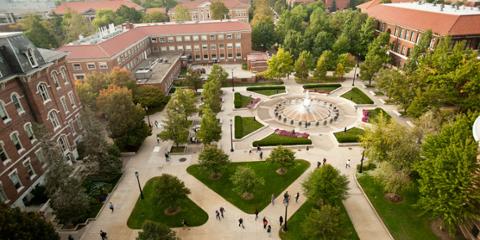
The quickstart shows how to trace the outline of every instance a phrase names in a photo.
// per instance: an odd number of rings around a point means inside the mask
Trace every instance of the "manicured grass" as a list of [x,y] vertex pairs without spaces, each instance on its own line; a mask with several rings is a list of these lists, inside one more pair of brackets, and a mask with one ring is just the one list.
[[[182,226],[182,218],[186,221],[188,226],[198,226],[204,224],[208,219],[208,214],[204,211],[191,200],[188,197],[184,202],[180,204],[181,211],[175,215],[171,216],[164,215],[164,211],[168,206],[159,204],[155,199],[155,194],[161,194],[156,192],[154,188],[155,182],[158,181],[158,176],[157,178],[153,178],[148,181],[143,189],[145,199],[141,199],[139,197],[133,210],[127,222],[128,227],[135,229],[140,229],[145,221],[146,220],[163,223],[170,227],[178,227]],[[132,194],[137,194],[138,192],[132,190]]]
[[395,239],[400,240],[414,240],[419,239],[426,240],[433,239],[438,239],[431,230],[429,224],[430,220],[425,216],[421,216],[421,211],[413,206],[417,201],[418,197],[418,193],[416,189],[409,191],[402,195],[403,201],[399,203],[393,203],[385,199],[382,185],[375,181],[373,177],[365,174],[357,178],[360,184],[389,230]]
[[[288,231],[286,232],[280,231],[280,235],[281,239],[286,240],[309,240],[304,236],[304,232],[301,225],[312,209],[316,207],[313,202],[307,201],[300,207],[288,221]],[[341,211],[341,216],[343,220],[343,229],[349,233],[346,239],[355,240],[359,239],[351,221],[342,203],[340,207]],[[320,228],[321,226],[317,226]]]
[[237,92],[235,92],[234,97],[234,107],[237,108],[243,108],[248,106],[248,105],[252,100],[252,98],[248,96],[245,96]]
[[359,89],[355,87],[349,91],[340,96],[347,99],[348,99],[358,104],[373,104],[373,101],[364,93]]
[[376,109],[368,110],[369,115],[368,116],[368,122],[370,123],[374,123],[376,119],[376,118],[380,116],[380,114],[383,114],[383,116],[386,120],[390,120],[391,118],[391,116],[381,108],[374,108]]
[[359,142],[360,135],[361,136],[364,132],[364,130],[359,128],[354,128],[356,127],[349,129],[345,132],[343,131],[334,133],[334,134],[336,138],[339,143],[344,143]]
[[325,93],[328,93],[342,86],[340,85],[342,84],[305,84],[307,85],[303,85],[304,90],[305,89],[308,89],[314,91]]
[[310,139],[306,138],[299,138],[293,137],[283,136],[273,133],[272,134],[260,140],[255,141],[253,142],[253,146],[267,146],[288,145],[305,145],[313,143]]
[[[234,83],[234,87],[249,86],[256,86],[273,85],[280,85],[284,83],[281,81],[260,81],[258,82],[236,82]],[[232,86],[231,81],[227,81],[229,80],[222,82],[222,87],[230,87]]]
[[[279,175],[275,172],[279,167],[279,165],[264,161],[248,162],[240,162],[228,164],[221,178],[217,180],[212,180],[210,177],[210,173],[198,165],[193,165],[187,168],[187,172],[195,177],[224,198],[243,211],[250,214],[254,213],[256,208],[260,211],[268,205],[271,201],[271,195],[279,196],[283,191],[287,187],[305,171],[309,167],[310,163],[304,160],[296,160],[294,165],[288,169],[287,173],[283,175]],[[233,190],[234,186],[230,180],[230,178],[238,167],[248,167],[255,171],[256,175],[263,178],[266,183],[260,187],[253,193],[255,197],[251,200],[244,200]],[[281,204],[278,199],[277,200],[277,204]]]
[[250,91],[269,96],[285,92],[285,86],[277,86],[274,85],[270,86],[247,87],[247,91]]
[[240,139],[249,134],[262,127],[263,127],[263,125],[257,121],[256,121],[254,117],[245,117],[235,116],[235,137],[236,139]]
[[170,150],[170,153],[184,153],[186,148],[185,146],[172,146]]

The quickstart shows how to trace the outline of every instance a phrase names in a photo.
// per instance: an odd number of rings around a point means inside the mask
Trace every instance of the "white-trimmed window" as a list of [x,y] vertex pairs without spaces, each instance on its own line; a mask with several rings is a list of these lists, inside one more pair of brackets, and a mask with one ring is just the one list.
[[236,33],[235,36],[237,40],[241,39],[241,33]]
[[228,59],[232,59],[233,58],[233,54],[232,53],[228,53],[227,57]]
[[216,50],[216,44],[210,44],[210,50]]
[[61,67],[60,69],[60,73],[63,80],[66,85],[70,84],[69,83],[69,81],[68,76],[66,72],[66,68],[65,67]]
[[174,38],[175,37],[171,36],[167,38],[167,42],[170,43],[174,42]]
[[183,45],[178,45],[177,48],[177,50],[181,51],[185,50],[184,49]]
[[32,143],[35,139],[34,133],[32,128],[32,124],[29,122],[25,124],[24,125],[24,129],[27,135],[27,136]]
[[152,36],[151,41],[152,43],[156,43],[157,42],[157,38],[153,37]]
[[9,161],[10,161],[10,159],[7,154],[6,150],[5,150],[3,141],[0,141],[0,159],[4,164]]
[[163,46],[162,45],[161,50],[162,52],[167,51],[167,47]]
[[227,43],[227,49],[233,49],[233,43]]
[[17,169],[15,169],[8,175],[15,188],[17,191],[21,191],[23,189],[23,185],[18,175]]
[[209,58],[208,54],[204,54],[203,56],[203,60],[209,60]]
[[210,40],[212,41],[216,39],[216,35],[212,35],[214,34],[210,35]]
[[239,42],[235,43],[235,47],[237,48],[241,48],[241,43],[237,43]]
[[206,41],[207,39],[207,35],[201,35],[201,39],[202,41]]
[[169,51],[175,51],[175,46],[171,45],[170,47],[169,45]]
[[28,175],[29,175],[30,179],[32,179],[36,177],[36,174],[34,169],[32,165],[31,166],[31,162],[30,159],[28,159],[23,162],[23,166],[24,166],[26,170]]
[[[81,71],[82,69],[81,64],[77,63],[73,63],[75,64],[72,64],[73,70],[77,71]],[[120,60],[121,62],[121,59]]]
[[44,83],[39,83],[37,87],[38,92],[40,95],[44,103],[48,101],[49,99],[50,101],[50,97],[48,92],[48,88],[46,84]]
[[108,69],[108,64],[105,62],[99,62],[99,69],[105,70]]
[[242,56],[241,52],[236,52],[236,57],[237,59],[241,59],[242,57]]
[[220,53],[219,59],[225,59],[225,54],[224,53]]
[[35,155],[37,159],[42,165],[43,168],[47,166],[47,162],[42,148],[41,148],[36,151],[35,150]]
[[67,152],[69,149],[68,145],[68,141],[65,136],[66,135],[61,135],[63,136],[60,136],[58,140],[57,141],[57,142],[59,145],[63,153]]
[[193,37],[193,41],[198,41],[199,40],[199,36],[198,35],[194,35]]
[[85,74],[75,74],[74,76],[76,80],[78,80],[83,81],[85,78]]
[[191,41],[191,36],[184,36],[184,40],[187,41]]
[[23,146],[20,140],[18,132],[15,131],[10,134],[10,138],[17,151],[20,152],[24,150]]
[[58,79],[58,73],[56,71],[52,71],[51,73],[51,77],[53,81],[56,88],[59,89],[61,87],[59,82]]
[[72,91],[71,90],[68,94],[69,99],[72,107],[74,109],[76,108],[76,104],[74,95]]
[[1,203],[5,203],[9,202],[9,200],[7,196],[3,187],[3,184],[0,183],[0,201]]
[[192,46],[190,45],[185,45],[185,49],[187,50],[191,50],[192,48]]
[[26,56],[29,62],[33,69],[34,68],[38,66],[38,64],[37,59],[36,59],[34,51],[32,48],[28,48],[25,54],[26,54]]
[[226,39],[231,40],[233,38],[232,35],[233,34],[226,34]]
[[222,43],[219,44],[219,49],[224,49],[225,47],[226,46]]
[[60,127],[60,123],[59,121],[57,112],[55,110],[51,110],[48,115],[48,119],[49,119],[54,129],[55,130],[59,128]]
[[195,60],[199,61],[200,59],[201,61],[201,56],[198,54],[195,55]]
[[75,129],[74,124],[72,120],[71,119],[68,123],[69,126],[73,135],[75,136],[77,134]]
[[175,37],[176,42],[182,42],[183,41],[182,36],[176,36],[176,39]]
[[61,96],[63,97],[60,97],[60,101],[63,109],[65,113],[68,113],[69,111],[67,105],[65,96]]
[[0,101],[0,116],[5,124],[6,123],[7,123],[11,121],[11,120],[9,116],[7,111],[6,110],[5,105],[3,101]]
[[20,98],[18,94],[14,92],[13,92],[11,96],[12,103],[13,103],[16,109],[18,114],[21,114],[25,112],[25,111],[20,101]]
[[90,70],[95,70],[96,68],[96,64],[94,63],[87,63],[87,69]]
[[211,53],[211,58],[212,60],[216,60],[217,58],[217,56],[214,52],[212,55]]
[[200,46],[197,44],[195,45],[194,46],[194,50],[200,50]]
[[218,40],[224,40],[224,34],[218,34]]
[[202,48],[204,51],[208,50],[208,44],[202,44]]

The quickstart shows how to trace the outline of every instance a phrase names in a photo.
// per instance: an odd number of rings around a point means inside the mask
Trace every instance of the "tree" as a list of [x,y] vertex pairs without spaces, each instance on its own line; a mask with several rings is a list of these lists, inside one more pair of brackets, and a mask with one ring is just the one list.
[[381,69],[374,78],[376,83],[376,87],[385,93],[392,100],[397,104],[398,104],[406,111],[412,102],[415,97],[415,84],[412,77],[408,76],[397,70],[393,69]]
[[327,50],[328,51],[324,51],[317,61],[316,68],[314,72],[314,77],[318,79],[318,80],[322,80],[326,78],[327,71],[330,70],[335,69],[335,60],[332,52]]
[[35,15],[28,15],[27,17],[20,20],[19,23],[20,27],[24,32],[26,37],[37,47],[50,49],[59,47],[59,43],[53,32],[46,28],[44,23],[39,16]]
[[202,99],[205,105],[207,105],[211,108],[213,112],[217,113],[221,111],[221,84],[227,80],[228,74],[220,65],[214,64],[208,77],[206,82],[204,83],[203,88],[202,95]]
[[198,89],[202,87],[203,83],[203,81],[201,77],[201,73],[200,73],[197,71],[193,71],[192,69],[188,69],[186,74],[185,79],[186,84],[192,88],[196,93]]
[[422,34],[418,43],[414,47],[412,53],[408,59],[404,66],[405,71],[410,73],[416,70],[419,61],[427,52],[431,42],[432,36],[432,30],[428,30]]
[[168,16],[164,13],[160,12],[151,12],[153,13],[149,13],[143,16],[143,22],[148,23],[165,22],[169,21],[168,20]]
[[169,214],[173,214],[178,212],[180,203],[181,203],[187,199],[187,195],[191,193],[189,189],[185,186],[184,182],[180,180],[176,177],[168,174],[162,174],[160,177],[156,178],[157,180],[154,187],[156,194],[156,199],[160,205],[166,207],[165,213]]
[[181,144],[188,142],[189,130],[190,122],[186,118],[185,114],[175,112],[167,109],[167,116],[163,123],[163,131],[159,133],[159,137],[163,140],[172,140],[177,147]]
[[56,217],[61,223],[68,224],[76,224],[85,219],[88,213],[90,199],[85,190],[81,184],[80,180],[74,177],[69,177],[62,180],[62,183],[57,191],[50,195],[50,205],[54,212]]
[[295,153],[291,150],[282,146],[277,146],[279,147],[274,148],[267,159],[265,160],[273,163],[277,163],[280,167],[277,171],[277,173],[282,175],[286,173],[288,169],[286,169],[294,164],[295,157]]
[[348,188],[348,181],[346,176],[340,174],[340,172],[329,164],[327,164],[311,173],[306,181],[302,183],[303,188],[307,198],[315,203],[319,206],[326,204],[333,205],[335,206],[342,203],[340,202],[345,199]]
[[266,19],[268,20],[259,21],[254,25],[252,25],[252,47],[254,50],[263,51],[267,50],[272,48],[273,44],[275,44],[276,40],[276,34],[274,28],[275,27],[273,21],[270,19]]
[[214,64],[212,67],[207,79],[207,81],[216,80],[218,85],[220,86],[222,82],[226,81],[228,77],[228,73],[219,65],[218,64]]
[[293,70],[293,60],[291,55],[287,50],[286,52],[283,48],[279,48],[278,52],[269,59],[268,62],[267,76],[278,79],[279,78],[284,77],[290,74]]
[[222,131],[221,128],[219,121],[214,113],[210,108],[208,105],[204,105],[202,112],[202,116],[200,128],[197,135],[200,140],[201,140],[203,144],[210,144],[211,142],[215,142],[220,140]]
[[253,3],[254,7],[253,5],[254,11],[253,18],[251,22],[251,26],[255,26],[261,22],[272,22],[273,24],[273,12],[270,7],[268,0],[255,0]]
[[371,80],[377,72],[381,69],[383,65],[389,62],[390,58],[387,52],[388,48],[389,38],[390,38],[389,33],[385,32],[381,34],[369,45],[367,54],[364,62],[360,66],[360,78],[364,80],[369,80],[369,85],[371,85]]
[[333,45],[332,48],[333,52],[337,55],[339,55],[348,52],[350,49],[351,48],[350,43],[348,36],[345,35],[347,34],[341,34],[337,39]]
[[119,87],[115,85],[110,85],[107,89],[101,90],[99,95],[97,98],[97,107],[107,122],[108,128],[110,135],[114,140],[116,145],[123,150],[135,150],[140,146],[145,138],[151,134],[151,130],[144,121],[145,113],[144,109],[139,105],[134,105],[131,91],[124,87]]
[[138,11],[134,8],[131,8],[124,5],[123,5],[117,9],[116,12],[115,12],[118,17],[122,19],[122,22],[138,23],[142,22],[142,18],[143,18],[142,12]]
[[478,175],[480,167],[477,157],[477,151],[478,145],[473,138],[471,132],[471,127],[477,115],[472,114],[468,115],[459,115],[455,120],[444,125],[438,134],[427,136],[422,146],[422,160],[417,163],[415,167],[420,177],[418,181],[419,185],[420,198],[417,203],[422,210],[432,216],[442,219],[444,226],[446,226],[452,236],[457,226],[468,222],[480,218],[480,212],[478,206],[480,206],[480,192],[478,188],[480,181],[480,175]]
[[110,81],[107,74],[102,73],[98,72],[93,73],[88,75],[84,81],[78,81],[74,84],[78,95],[83,105],[84,105],[92,109],[96,110],[96,99],[101,89],[106,89],[108,86]]
[[80,35],[85,36],[91,35],[91,34],[95,32],[94,28],[91,22],[84,17],[84,16],[74,12],[69,12],[63,16],[63,23],[65,35],[65,42],[71,42],[78,39]]
[[329,240],[340,240],[344,239],[348,236],[348,232],[344,230],[344,225],[341,213],[339,207],[332,206],[325,204],[318,209],[313,208],[301,225],[304,234],[308,239]]
[[283,42],[282,47],[292,55],[292,58],[297,57],[302,49],[304,49],[303,44],[304,41],[302,33],[298,31],[292,30],[289,31],[288,30],[283,40]]
[[375,30],[376,24],[374,19],[369,17],[368,17],[366,21],[362,24],[360,31],[360,42],[358,45],[358,52],[360,57],[363,58],[365,57],[368,51],[368,47],[370,43],[374,41],[375,37]]
[[145,86],[140,86],[134,90],[133,98],[134,102],[139,104],[145,107],[151,108],[155,108],[162,107],[167,103],[169,98],[165,96],[165,95],[161,89],[157,87],[148,85],[143,85]]
[[226,154],[219,148],[215,145],[206,145],[202,151],[199,156],[199,164],[206,170],[210,171],[211,173],[210,177],[213,179],[218,179],[221,175],[221,171],[225,169],[228,163],[230,162],[227,154]]
[[176,237],[176,236],[175,232],[171,230],[168,226],[162,223],[159,223],[147,220],[143,225],[142,227],[142,231],[140,231],[137,240],[177,240],[180,238]]
[[185,120],[188,120],[189,115],[190,116],[197,111],[195,103],[195,95],[193,91],[189,89],[177,89],[171,98],[167,107],[169,111],[172,111],[182,115],[185,117]]
[[311,62],[311,56],[309,52],[305,51],[303,51],[298,58],[295,63],[295,77],[298,79],[303,80],[307,80],[309,75],[309,62]]
[[56,232],[54,228],[49,222],[45,221],[39,213],[35,212],[28,212],[22,211],[18,208],[12,208],[2,204],[0,206],[0,234],[2,237],[2,239],[9,240],[35,239],[40,240],[60,240],[59,236]]
[[335,76],[340,80],[342,80],[345,73],[345,69],[343,64],[342,63],[338,63],[335,70]]
[[264,179],[260,177],[256,176],[255,171],[247,167],[238,167],[235,172],[231,177],[230,181],[231,180],[234,186],[234,191],[241,195],[243,199],[249,200],[254,198],[254,192],[259,186],[264,185]]
[[125,87],[133,91],[137,88],[137,85],[134,77],[132,73],[128,70],[126,68],[114,67],[111,72],[107,75],[109,84],[113,84],[118,86],[121,87]]
[[408,171],[400,169],[400,170],[396,169],[390,162],[385,162],[380,162],[377,166],[377,168],[373,171],[372,175],[375,179],[381,183],[385,192],[393,194],[390,200],[395,201],[400,198],[396,197],[412,187],[412,183]]
[[188,9],[182,5],[177,5],[175,8],[175,12],[174,17],[175,15],[175,21],[180,22],[186,21],[190,21],[191,19],[191,17]]
[[123,19],[114,12],[115,11],[109,10],[100,10],[96,12],[95,17],[92,22],[94,26],[98,28],[102,27],[107,26],[110,24],[118,24],[123,23]]
[[219,20],[228,18],[229,9],[227,8],[222,0],[213,0],[210,5],[210,10],[211,18],[215,20]]

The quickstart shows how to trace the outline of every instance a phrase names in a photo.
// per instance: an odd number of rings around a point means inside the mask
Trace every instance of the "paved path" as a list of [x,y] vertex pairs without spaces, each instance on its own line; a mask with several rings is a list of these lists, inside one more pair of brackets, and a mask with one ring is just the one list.
[[[164,142],[157,146],[155,135],[161,130],[154,128],[153,135],[147,138],[137,154],[126,160],[124,174],[109,200],[115,205],[115,212],[111,213],[107,207],[102,209],[97,220],[88,225],[82,238],[83,240],[100,239],[98,232],[102,229],[108,233],[109,239],[118,240],[128,240],[136,238],[138,231],[129,228],[125,225],[139,195],[136,179],[134,175],[135,171],[140,172],[140,179],[142,186],[151,178],[166,173],[178,176],[192,192],[189,196],[193,201],[209,214],[209,219],[204,225],[185,229],[175,229],[180,237],[187,240],[246,239],[279,239],[278,234],[279,227],[278,218],[284,214],[284,206],[277,199],[277,204],[268,206],[259,214],[261,219],[265,215],[272,225],[272,234],[270,238],[263,229],[260,219],[256,222],[253,215],[245,214],[185,171],[188,166],[197,162],[198,153],[187,155],[187,161],[180,163],[177,156],[173,157],[172,161],[165,163],[164,153],[172,143]],[[339,169],[342,173],[347,175],[350,181],[348,195],[344,203],[346,209],[360,238],[377,240],[392,239],[388,231],[355,182],[354,177],[355,172],[354,168],[345,168],[346,159],[351,158],[353,167],[359,163],[362,150],[360,147],[338,147],[334,141],[331,133],[312,136],[313,146],[308,152],[303,148],[296,149],[296,157],[307,160],[311,163],[311,167],[286,189],[292,196],[298,191],[302,194],[299,203],[292,203],[289,208],[289,217],[301,206],[305,199],[302,193],[301,183],[316,168],[316,163],[325,157],[328,163]],[[230,88],[224,88],[224,111],[217,116],[223,121],[222,127],[223,135],[218,145],[229,154],[232,161],[259,161],[257,153],[248,154],[252,141],[265,136],[274,131],[268,127],[242,141],[234,143],[235,152],[230,153],[230,120],[236,115],[249,116],[250,110],[233,111],[233,94]],[[289,92],[300,93],[304,90],[291,79],[285,82]],[[215,212],[221,205],[226,209],[225,219],[219,221],[215,219]],[[150,117],[152,122],[156,120],[160,122],[165,118],[165,112],[155,114]],[[341,94],[351,88],[351,81],[346,80],[343,84],[344,89],[334,95]],[[245,221],[245,229],[238,228],[237,220],[241,216]],[[239,87],[235,89],[249,96],[245,88]],[[270,150],[264,149],[264,156],[268,156]],[[373,96],[377,105],[384,106]],[[267,97],[260,96],[263,100]]]

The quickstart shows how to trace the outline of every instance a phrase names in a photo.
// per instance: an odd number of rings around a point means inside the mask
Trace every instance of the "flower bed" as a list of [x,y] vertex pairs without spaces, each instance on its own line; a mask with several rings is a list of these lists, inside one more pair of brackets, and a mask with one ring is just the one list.
[[308,138],[309,136],[309,134],[307,133],[302,133],[293,131],[295,130],[290,131],[278,129],[276,129],[275,132],[275,134],[277,134],[281,136],[291,137],[302,138]]

